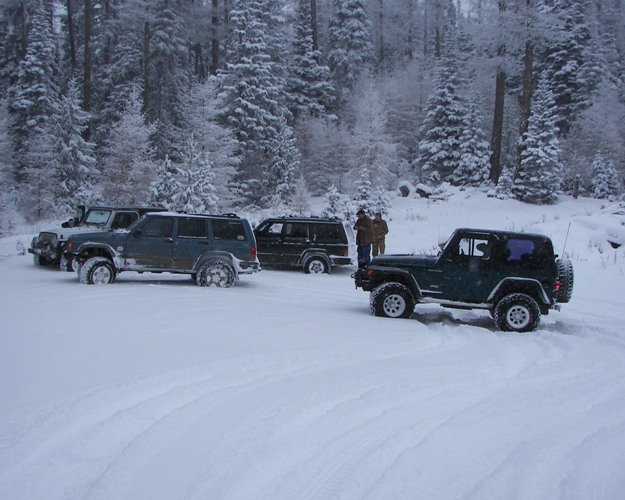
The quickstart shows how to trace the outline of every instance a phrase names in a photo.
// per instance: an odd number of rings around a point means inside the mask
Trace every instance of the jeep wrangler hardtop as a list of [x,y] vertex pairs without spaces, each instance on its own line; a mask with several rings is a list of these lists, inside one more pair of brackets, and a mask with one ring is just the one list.
[[170,212],[146,213],[126,231],[114,232],[103,232],[74,235],[68,240],[66,254],[77,263],[80,282],[87,284],[104,284],[113,282],[118,274],[124,271],[191,274],[199,286],[231,287],[241,274],[250,274],[261,270],[256,253],[256,241],[248,221],[233,214],[221,215],[196,215]]
[[369,266],[358,269],[354,275],[356,286],[370,292],[370,308],[373,315],[395,318],[409,318],[417,303],[437,303],[445,307],[489,310],[498,328],[504,331],[526,332],[536,330],[542,315],[570,300],[573,287],[573,268],[570,260],[557,258],[551,240],[545,235],[502,231],[461,228],[453,232],[438,256],[412,255],[384,255],[373,258]]

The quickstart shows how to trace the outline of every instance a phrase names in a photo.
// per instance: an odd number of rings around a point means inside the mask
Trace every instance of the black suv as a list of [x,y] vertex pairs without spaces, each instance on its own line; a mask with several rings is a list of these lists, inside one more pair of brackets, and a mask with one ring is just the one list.
[[62,271],[73,271],[73,263],[64,256],[66,242],[70,236],[81,233],[107,231],[127,228],[146,212],[165,211],[160,207],[132,206],[128,207],[106,206],[92,206],[78,205],[75,217],[63,223],[61,228],[49,229],[41,232],[32,241],[28,252],[33,254],[35,265],[58,265]]
[[241,274],[251,274],[259,271],[260,267],[256,254],[255,238],[248,221],[231,214],[221,216],[205,215],[194,215],[166,212],[145,214],[126,231],[83,234],[71,236],[67,244],[67,253],[78,265],[77,271],[81,283],[90,284],[112,283],[118,273],[125,271],[182,273],[192,275],[199,286],[231,287]]
[[541,315],[570,300],[573,287],[573,269],[570,260],[557,259],[550,239],[544,235],[472,229],[456,229],[438,256],[388,255],[375,257],[369,266],[354,273],[356,286],[370,292],[370,306],[373,314],[379,316],[408,318],[417,303],[437,303],[446,307],[465,309],[489,309],[499,330],[523,332],[533,331],[538,327]]
[[280,217],[263,220],[254,231],[256,236],[259,258],[263,266],[303,268],[304,272],[313,274],[330,273],[334,266],[349,265],[353,262],[354,235],[351,227],[348,223],[337,219],[310,217]]

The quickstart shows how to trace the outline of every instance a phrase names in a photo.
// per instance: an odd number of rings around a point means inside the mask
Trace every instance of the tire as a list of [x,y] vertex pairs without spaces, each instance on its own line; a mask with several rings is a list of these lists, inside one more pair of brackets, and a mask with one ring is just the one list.
[[33,254],[33,259],[34,265],[38,266],[42,266],[45,265],[44,258],[37,254]]
[[530,332],[536,330],[540,323],[541,316],[540,309],[536,301],[528,295],[521,293],[513,293],[502,298],[495,306],[493,315],[497,328],[502,331],[513,332]]
[[316,257],[311,257],[306,260],[304,266],[304,272],[307,274],[325,274],[329,273],[329,267],[326,261],[322,257],[314,256]]
[[558,259],[557,262],[558,276],[560,287],[556,293],[555,296],[556,301],[560,303],[568,303],[572,296],[574,280],[574,274],[572,262],[568,259]]
[[115,267],[110,259],[103,257],[92,257],[85,262],[80,269],[79,276],[80,282],[84,284],[97,285],[113,283],[115,281],[116,275]]
[[66,272],[73,272],[76,270],[74,265],[74,261],[71,257],[67,257],[64,253],[61,257],[59,265],[60,270]]
[[372,314],[376,316],[392,318],[409,318],[414,310],[415,302],[409,289],[405,285],[398,283],[392,282],[381,285],[371,292],[370,305]]
[[198,286],[214,286],[220,288],[230,288],[235,282],[236,278],[236,274],[232,266],[226,262],[219,260],[210,260],[203,264],[199,269],[196,276],[196,282]]

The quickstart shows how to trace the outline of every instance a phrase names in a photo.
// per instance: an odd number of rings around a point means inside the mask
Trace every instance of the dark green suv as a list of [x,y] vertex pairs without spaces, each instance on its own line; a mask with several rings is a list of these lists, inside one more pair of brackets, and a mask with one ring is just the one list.
[[74,235],[68,240],[66,253],[77,263],[80,282],[87,284],[98,284],[113,283],[117,274],[124,271],[184,273],[192,275],[199,286],[231,287],[241,274],[249,274],[261,271],[256,252],[256,244],[253,232],[247,220],[233,215],[216,216],[210,215],[194,215],[166,212],[146,214],[124,232],[104,232]]
[[373,314],[392,318],[409,317],[418,303],[437,303],[446,307],[465,309],[489,309],[499,330],[525,332],[536,330],[542,315],[570,300],[573,287],[573,269],[570,260],[557,259],[550,239],[544,235],[472,229],[458,229],[453,233],[438,256],[390,255],[375,257],[368,267],[358,270],[354,275],[356,286],[370,292],[370,306]]
[[353,230],[347,222],[331,218],[307,217],[278,217],[263,220],[254,231],[257,240],[259,259],[263,266],[298,268],[313,274],[330,273],[334,266],[352,265],[354,257],[353,252],[355,248]]

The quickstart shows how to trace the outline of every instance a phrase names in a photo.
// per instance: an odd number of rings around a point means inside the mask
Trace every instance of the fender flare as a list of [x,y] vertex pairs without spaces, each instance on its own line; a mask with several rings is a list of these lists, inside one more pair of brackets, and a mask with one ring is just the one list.
[[374,289],[383,284],[391,282],[396,282],[404,285],[409,289],[413,296],[416,303],[421,296],[422,298],[422,291],[415,277],[404,269],[389,267],[379,267],[374,265],[366,267],[363,271],[366,275],[369,271],[373,271],[372,277],[377,275],[384,278],[385,279],[379,279],[373,278],[371,281]]
[[547,306],[551,306],[553,301],[550,301],[543,287],[538,280],[531,278],[510,277],[502,279],[492,290],[488,298],[488,303],[496,304],[502,297],[511,293],[525,293],[535,298],[540,303]]

